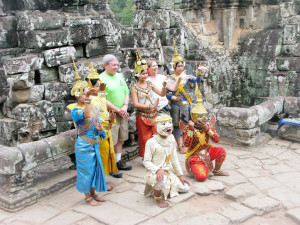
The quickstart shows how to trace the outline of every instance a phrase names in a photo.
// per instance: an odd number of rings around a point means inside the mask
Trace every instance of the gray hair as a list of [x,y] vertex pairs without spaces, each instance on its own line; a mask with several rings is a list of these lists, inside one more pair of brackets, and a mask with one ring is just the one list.
[[115,55],[109,54],[108,54],[104,56],[103,59],[103,64],[107,64],[111,62],[112,61],[118,61],[118,60]]

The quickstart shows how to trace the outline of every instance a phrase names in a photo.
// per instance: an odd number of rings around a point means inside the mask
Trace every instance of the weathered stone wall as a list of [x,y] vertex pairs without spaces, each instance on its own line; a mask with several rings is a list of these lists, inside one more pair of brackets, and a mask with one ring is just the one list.
[[[0,144],[12,146],[21,143],[38,140],[70,129],[72,124],[70,115],[65,106],[74,100],[69,93],[74,81],[72,57],[76,60],[79,73],[85,77],[89,68],[84,62],[89,61],[101,72],[103,69],[102,58],[105,53],[114,53],[119,57],[121,70],[125,75],[129,85],[133,83],[132,72],[135,50],[139,49],[144,57],[154,57],[159,59],[159,63],[172,69],[170,64],[173,53],[173,38],[175,39],[179,52],[186,58],[189,72],[194,72],[200,60],[211,69],[203,75],[203,82],[200,88],[205,98],[205,107],[212,108],[251,106],[263,102],[265,98],[279,96],[299,96],[299,0],[275,1],[246,0],[242,1],[180,0],[135,0],[137,8],[132,27],[121,27],[109,9],[109,0],[66,0],[62,1],[28,0],[3,0],[0,5],[1,26],[0,45],[0,127],[1,131]],[[189,89],[194,90],[194,84]],[[134,109],[131,104],[130,111]]]

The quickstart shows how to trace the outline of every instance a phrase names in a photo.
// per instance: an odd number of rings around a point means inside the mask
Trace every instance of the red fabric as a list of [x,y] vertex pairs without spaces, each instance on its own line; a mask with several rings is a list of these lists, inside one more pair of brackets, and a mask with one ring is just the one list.
[[137,117],[136,120],[136,124],[138,132],[139,146],[139,153],[141,157],[144,157],[145,147],[146,142],[155,134],[157,133],[154,125],[151,121],[146,119],[142,119],[142,117]]
[[151,76],[150,69],[151,68],[147,68],[148,76]]
[[[194,155],[190,157],[190,167],[197,181],[203,182],[204,181],[207,179],[208,173],[205,165],[202,161],[197,155]],[[216,163],[220,163],[224,161],[226,157],[226,152],[224,148],[220,147],[215,147],[207,149],[210,155],[211,159],[212,160],[216,160]]]

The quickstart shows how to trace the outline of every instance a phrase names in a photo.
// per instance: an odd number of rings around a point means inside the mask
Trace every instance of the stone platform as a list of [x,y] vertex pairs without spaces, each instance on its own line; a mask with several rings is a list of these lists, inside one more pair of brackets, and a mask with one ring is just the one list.
[[[135,158],[127,163],[133,165],[133,170],[124,172],[123,179],[116,179],[108,176],[107,180],[115,184],[114,191],[103,193],[107,201],[100,206],[94,207],[85,204],[83,195],[77,192],[74,186],[38,200],[37,203],[15,213],[10,213],[0,210],[0,224],[11,224],[15,225],[22,224],[30,225],[37,224],[64,224],[90,225],[99,224],[138,224],[143,225],[158,224],[162,225],[167,224],[212,224],[217,225],[236,224],[251,225],[255,224],[274,225],[295,225],[300,223],[300,144],[287,141],[275,137],[269,141],[254,148],[245,148],[233,146],[228,142],[224,141],[216,145],[225,147],[228,153],[224,167],[231,175],[227,177],[210,176],[204,183],[196,182],[194,178],[184,173],[191,183],[191,191],[169,200],[174,205],[167,209],[162,209],[157,206],[152,198],[147,198],[143,196],[145,171],[140,158]],[[180,161],[184,166],[184,155],[179,155]]]

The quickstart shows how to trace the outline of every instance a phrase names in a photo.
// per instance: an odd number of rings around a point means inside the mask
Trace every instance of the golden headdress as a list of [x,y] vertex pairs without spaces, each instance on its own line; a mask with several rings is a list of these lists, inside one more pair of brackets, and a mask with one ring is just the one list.
[[159,114],[153,121],[154,124],[156,125],[161,122],[172,121],[172,117],[167,114]]
[[100,76],[97,71],[91,63],[87,62],[85,63],[91,68],[90,71],[87,76],[88,80],[88,84],[89,88],[93,88],[93,86],[91,82],[91,80],[98,80],[96,79],[100,80]]
[[208,114],[207,110],[203,107],[202,102],[202,95],[199,89],[197,83],[196,85],[195,93],[197,97],[197,103],[195,107],[194,106],[192,110],[191,111],[191,117],[193,121],[193,122],[197,122],[197,117],[200,115],[206,115]]
[[73,64],[75,72],[75,83],[71,90],[71,95],[77,97],[81,97],[83,95],[83,91],[85,87],[88,87],[88,83],[86,81],[82,81],[76,67],[76,65],[74,61],[74,59],[71,60],[73,60]]
[[148,68],[146,60],[145,60],[141,58],[141,54],[138,50],[138,52],[136,52],[136,61],[134,65],[135,65],[135,73],[136,75],[140,75],[142,71],[147,69]]
[[184,58],[179,55],[177,49],[176,44],[174,39],[173,38],[174,47],[174,51],[173,62],[172,60],[173,64],[173,68],[175,69],[177,63],[182,62],[182,63],[184,62]]

